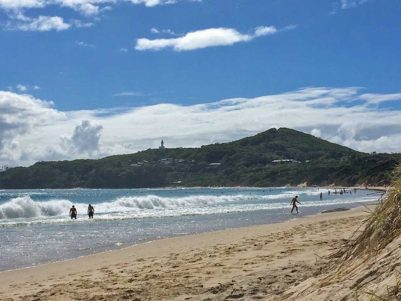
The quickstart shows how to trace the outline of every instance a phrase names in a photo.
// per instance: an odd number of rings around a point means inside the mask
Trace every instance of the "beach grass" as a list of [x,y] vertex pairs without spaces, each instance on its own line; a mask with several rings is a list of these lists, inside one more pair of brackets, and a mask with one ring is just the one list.
[[401,232],[401,165],[396,168],[394,175],[394,179],[387,192],[379,201],[378,205],[376,207],[367,218],[361,227],[354,233],[353,238],[349,240],[346,244],[335,256],[342,259],[343,262],[356,258],[373,256],[379,252],[396,238]]

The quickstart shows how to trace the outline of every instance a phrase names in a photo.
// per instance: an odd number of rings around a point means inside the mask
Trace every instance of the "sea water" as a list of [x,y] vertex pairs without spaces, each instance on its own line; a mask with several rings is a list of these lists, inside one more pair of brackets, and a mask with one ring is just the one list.
[[[278,222],[298,216],[290,214],[290,199],[297,194],[301,203],[299,217],[335,208],[350,208],[377,200],[381,194],[366,190],[343,194],[328,194],[328,189],[310,188],[299,189],[285,188],[201,188],[131,189],[54,189],[32,190],[0,190],[0,270],[4,270],[31,266],[46,262],[67,259],[102,251],[167,237],[238,227]],[[70,220],[68,213],[73,204],[78,212],[78,220]],[[87,214],[88,203],[95,207],[95,219],[89,220]],[[319,193],[323,194],[322,201]]]

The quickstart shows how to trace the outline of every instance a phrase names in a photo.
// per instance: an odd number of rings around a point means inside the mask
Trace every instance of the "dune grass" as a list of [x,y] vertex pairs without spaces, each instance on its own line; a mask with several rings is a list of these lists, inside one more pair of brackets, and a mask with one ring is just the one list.
[[379,203],[375,209],[371,213],[362,226],[363,230],[362,232],[358,231],[355,234],[353,239],[349,240],[345,247],[338,252],[335,257],[339,257],[345,261],[356,257],[360,257],[366,255],[373,255],[381,250],[398,236],[401,232],[401,165],[395,170],[394,179],[387,192],[379,201]]
[[[401,234],[401,165],[395,169],[393,180],[386,193],[380,199],[378,204],[365,220],[363,224],[356,230],[351,238],[345,242],[343,246],[335,253],[330,256],[332,260],[329,264],[334,272],[321,279],[318,284],[319,287],[323,287],[340,282],[347,278],[354,270],[363,266],[366,261],[370,260],[382,250],[398,236]],[[381,296],[372,292],[361,292],[360,287],[358,283],[354,286],[355,292],[354,300],[358,300],[358,293],[362,293],[365,297],[369,296],[368,300],[395,300],[392,296],[398,296],[401,289],[401,281],[397,280],[397,284],[388,296]],[[368,273],[366,277],[372,276]],[[371,273],[376,273],[372,270]]]
[[385,293],[379,293],[372,291],[363,292],[355,291],[354,297],[354,301],[360,301],[362,297],[364,299],[362,300],[375,301],[399,301],[401,297],[401,279],[397,276],[396,282],[394,286],[387,287]]

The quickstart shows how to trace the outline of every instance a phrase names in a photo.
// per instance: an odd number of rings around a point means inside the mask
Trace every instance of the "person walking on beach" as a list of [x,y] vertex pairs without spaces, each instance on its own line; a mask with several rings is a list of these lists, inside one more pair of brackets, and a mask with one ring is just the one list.
[[91,204],[89,204],[88,209],[88,215],[89,219],[93,219],[95,209],[94,208]]
[[298,196],[295,196],[291,201],[290,205],[291,204],[292,205],[291,214],[292,214],[294,209],[296,209],[297,214],[299,213],[298,208],[296,204],[299,203],[297,204],[301,204],[298,200]]
[[77,210],[73,204],[72,207],[71,207],[69,212],[71,219],[77,219]]

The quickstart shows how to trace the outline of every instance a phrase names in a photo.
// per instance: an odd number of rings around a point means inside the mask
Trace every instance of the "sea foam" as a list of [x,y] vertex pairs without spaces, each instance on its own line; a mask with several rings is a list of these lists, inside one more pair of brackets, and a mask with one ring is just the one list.
[[27,195],[15,198],[14,198],[4,204],[0,205],[0,219],[23,218],[28,218],[44,216],[55,216],[60,215],[65,212],[71,207],[72,203],[67,200],[61,200],[39,201],[34,201]]
[[[248,194],[244,193],[236,194],[196,194],[184,196],[161,196],[150,194],[142,196],[128,196],[118,197],[109,201],[105,201],[100,203],[94,203],[96,215],[104,215],[104,218],[119,217],[168,216],[174,215],[197,214],[205,214],[217,212],[243,211],[263,209],[273,209],[284,208],[288,206],[289,199],[295,195],[299,195],[303,198],[316,198],[320,192],[326,193],[326,190],[316,190],[298,191],[290,190],[269,194],[268,189],[264,195],[258,194]],[[28,218],[51,217],[61,216],[68,217],[69,208],[74,204],[76,206],[79,215],[86,214],[88,203],[74,203],[70,200],[66,199],[38,200],[34,200],[28,195],[23,195],[11,199],[0,205],[0,220],[20,218]]]

